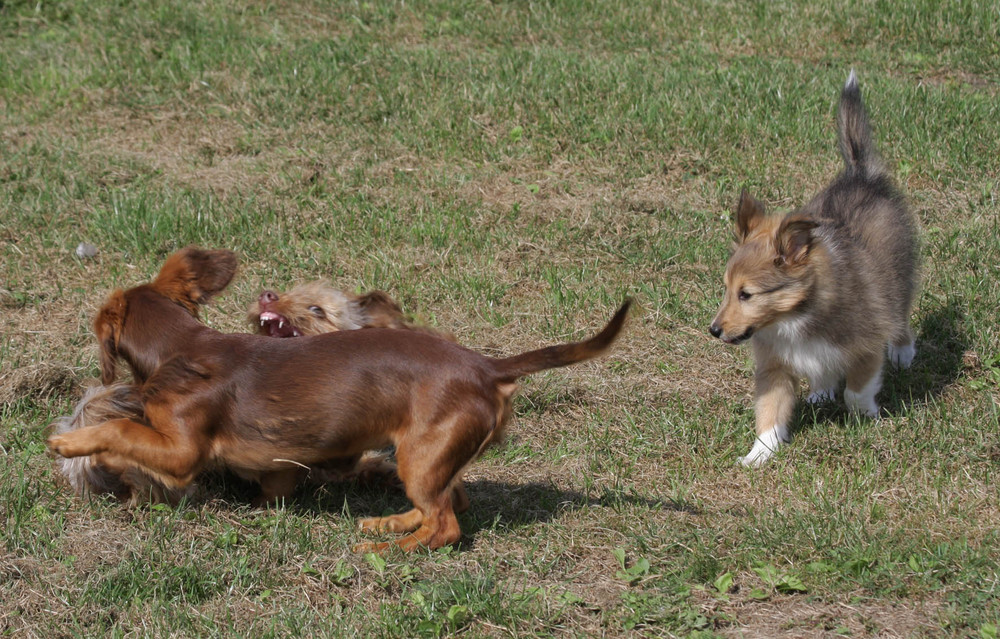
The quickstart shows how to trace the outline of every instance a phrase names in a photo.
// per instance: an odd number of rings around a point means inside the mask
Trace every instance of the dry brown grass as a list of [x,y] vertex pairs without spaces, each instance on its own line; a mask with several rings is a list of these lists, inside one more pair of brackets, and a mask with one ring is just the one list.
[[[486,584],[473,601],[489,603],[453,634],[473,636],[683,636],[696,629],[727,636],[761,637],[970,635],[995,617],[995,526],[1000,508],[993,482],[1000,445],[990,422],[1000,401],[995,354],[995,175],[981,169],[996,132],[967,115],[996,95],[990,64],[945,65],[924,50],[844,44],[877,32],[864,21],[871,4],[748,7],[737,3],[628,5],[571,15],[554,6],[254,2],[190,6],[192,19],[158,33],[155,12],[136,6],[138,67],[181,69],[150,88],[82,63],[99,78],[70,92],[0,96],[0,193],[10,205],[0,213],[0,412],[0,477],[7,494],[0,502],[0,634],[34,637],[121,633],[138,636],[285,635],[336,634],[339,623],[359,632],[405,633],[422,617],[411,596],[416,590]],[[354,517],[403,507],[402,495],[349,484],[303,489],[286,511],[251,512],[245,485],[230,476],[209,476],[193,502],[174,512],[73,499],[41,447],[48,421],[71,408],[81,384],[96,373],[96,350],[88,323],[109,290],[147,280],[168,252],[192,237],[241,251],[241,273],[202,318],[221,331],[244,331],[244,309],[262,286],[283,287],[322,276],[345,288],[382,288],[474,349],[497,356],[589,334],[603,325],[622,295],[637,297],[636,311],[611,357],[525,381],[508,439],[468,471],[472,510],[461,518],[466,536],[454,554],[391,558],[385,573],[351,553]],[[722,348],[707,335],[729,237],[729,214],[741,186],[748,185],[778,211],[800,203],[839,168],[830,124],[813,138],[813,121],[830,115],[840,68],[854,65],[873,78],[878,133],[924,228],[924,292],[914,318],[925,334],[914,373],[889,377],[885,394],[895,411],[879,423],[860,423],[830,407],[803,411],[795,443],[769,467],[751,474],[733,464],[751,440],[752,369],[747,350]],[[305,115],[294,118],[261,109],[266,91],[289,86],[262,72],[287,73],[308,56],[351,87],[347,102],[357,113],[286,102]],[[115,200],[136,195],[155,201],[154,212],[174,224],[169,206],[192,194],[219,222],[198,226],[185,219],[147,251],[123,231],[100,228]],[[235,22],[234,47],[260,36],[243,69],[213,60],[168,66],[158,55],[220,15]],[[36,17],[7,28],[25,30],[11,53],[68,30],[43,2]],[[753,569],[761,562],[802,577],[810,592],[750,594],[766,586]],[[642,87],[662,86],[686,96],[644,122]],[[55,66],[74,48],[114,56],[90,35],[36,51]],[[621,576],[615,548],[652,564],[634,583]],[[721,573],[732,572],[735,588],[723,598],[710,584]],[[506,77],[472,77],[481,65],[512,65]],[[72,256],[80,240],[99,244],[94,260]],[[269,222],[229,232],[248,210]],[[257,57],[286,56],[287,67],[257,65]],[[872,558],[868,571],[849,572],[843,562]],[[957,39],[943,54],[973,60]],[[223,584],[199,599],[199,578]],[[533,73],[573,86],[539,86]],[[121,8],[96,7],[80,24]],[[809,573],[813,561],[829,562],[831,573]],[[907,101],[930,95],[919,110]],[[623,114],[609,125],[603,111]]]

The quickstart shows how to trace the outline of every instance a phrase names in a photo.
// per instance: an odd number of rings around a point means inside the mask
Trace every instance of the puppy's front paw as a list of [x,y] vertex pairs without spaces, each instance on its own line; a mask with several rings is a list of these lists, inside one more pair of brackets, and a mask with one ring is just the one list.
[[758,468],[764,465],[773,454],[774,451],[765,449],[766,450],[759,450],[756,442],[749,454],[739,459],[739,463],[744,467],[753,468]]
[[891,364],[895,367],[901,369],[910,367],[915,357],[916,352],[915,343],[912,342],[906,346],[897,347],[891,344],[888,345],[888,358]]
[[739,460],[742,466],[749,467],[760,467],[771,458],[776,451],[784,444],[787,439],[787,432],[786,427],[776,426],[774,428],[758,435],[750,452],[744,457]]
[[872,394],[863,392],[859,393],[852,391],[849,389],[845,389],[844,394],[844,400],[847,407],[853,412],[863,414],[874,419],[880,417],[880,409]]

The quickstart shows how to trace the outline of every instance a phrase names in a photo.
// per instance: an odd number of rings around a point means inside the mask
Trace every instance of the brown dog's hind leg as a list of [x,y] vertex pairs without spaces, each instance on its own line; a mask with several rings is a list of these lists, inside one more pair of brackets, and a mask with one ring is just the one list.
[[443,432],[451,440],[442,446],[439,440],[432,443],[418,438],[399,443],[397,450],[398,473],[415,508],[407,513],[380,518],[363,519],[360,523],[361,530],[370,531],[414,531],[391,543],[363,543],[354,548],[361,552],[383,552],[394,545],[405,551],[412,551],[422,546],[432,550],[458,542],[462,535],[455,513],[456,505],[466,509],[469,504],[460,477],[466,467],[482,450],[493,434],[492,410],[473,410],[462,410],[460,415],[427,431],[435,433],[435,438],[440,438]]
[[[420,509],[415,508],[405,513],[383,517],[366,518],[361,520],[359,527],[362,531],[370,533],[381,533],[390,532],[397,533],[412,532],[418,529],[423,522],[424,516]],[[452,490],[452,506],[455,513],[462,513],[468,510],[470,503],[464,486],[460,480],[456,481]]]
[[396,533],[411,532],[419,528],[423,521],[424,515],[419,509],[414,508],[405,513],[382,517],[363,518],[359,523],[359,527],[363,532],[378,533],[392,532]]
[[[406,553],[422,547],[432,550],[457,542],[461,537],[461,531],[451,501],[451,491],[446,491],[434,502],[400,515],[362,520],[361,525],[363,530],[381,531],[385,530],[396,531],[396,526],[405,526],[413,532],[393,542],[384,542],[380,543],[368,542],[359,544],[354,547],[355,552],[371,552],[382,553],[396,545]],[[419,526],[412,526],[414,521],[420,521]]]
[[[383,517],[366,518],[361,520],[359,527],[362,531],[370,533],[380,533],[391,532],[395,533],[412,532],[418,529],[423,522],[424,516],[420,509],[415,508],[405,513]],[[452,492],[452,508],[457,513],[462,513],[469,509],[470,503],[464,487],[460,480],[455,480]]]
[[461,538],[461,531],[455,514],[450,491],[442,495],[429,507],[422,524],[416,531],[403,537],[395,542],[402,550],[409,552],[424,547],[432,550],[458,542]]

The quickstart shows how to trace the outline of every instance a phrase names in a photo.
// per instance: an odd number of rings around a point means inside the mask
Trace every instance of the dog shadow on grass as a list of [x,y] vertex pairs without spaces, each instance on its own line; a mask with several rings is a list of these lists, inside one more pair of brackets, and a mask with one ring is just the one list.
[[506,528],[518,528],[558,518],[564,514],[586,509],[599,508],[621,513],[629,513],[639,510],[667,510],[694,515],[701,514],[700,508],[687,500],[637,495],[627,491],[606,489],[597,494],[564,489],[550,483],[534,482],[519,484],[489,480],[477,480],[466,484],[471,503],[469,511],[460,517],[467,534],[496,525]]
[[964,355],[970,343],[963,331],[965,316],[964,305],[961,300],[952,299],[924,316],[917,333],[917,354],[910,369],[886,371],[881,397],[883,408],[891,414],[896,414],[906,410],[909,406],[926,403],[941,395],[945,389],[956,381],[962,375]]
[[[912,407],[929,403],[942,394],[944,390],[961,376],[963,368],[963,357],[968,347],[968,340],[962,329],[965,317],[964,306],[961,300],[953,299],[924,315],[916,332],[916,356],[910,368],[899,370],[886,363],[883,372],[883,387],[877,399],[884,415],[894,416],[906,414]],[[836,402],[829,402],[812,406],[803,401],[798,402],[792,425],[792,434],[814,423],[821,421],[831,421],[843,424],[856,418],[844,408],[841,394]]]
[[[481,479],[465,483],[470,502],[469,510],[458,515],[463,534],[459,547],[467,549],[473,545],[479,533],[486,529],[517,529],[557,519],[567,513],[590,508],[604,508],[627,513],[636,509],[667,510],[694,515],[700,514],[700,508],[686,500],[641,496],[622,491],[606,489],[598,495],[560,488],[554,484],[541,482],[513,483]],[[301,487],[286,505],[289,510],[320,515],[343,513],[359,518],[406,512],[412,506],[401,488],[353,481],[344,481]],[[248,503],[257,490],[256,485],[228,475],[209,478],[210,484],[206,486],[208,493],[226,502],[235,504]]]

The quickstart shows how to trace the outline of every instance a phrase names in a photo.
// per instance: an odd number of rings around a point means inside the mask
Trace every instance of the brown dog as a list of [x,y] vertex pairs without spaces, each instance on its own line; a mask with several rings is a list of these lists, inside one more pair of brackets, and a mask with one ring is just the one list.
[[[461,535],[454,504],[465,496],[460,481],[467,466],[502,435],[511,412],[511,399],[521,376],[594,358],[607,350],[622,329],[629,305],[627,300],[600,334],[583,342],[549,347],[503,359],[489,358],[433,335],[388,329],[345,331],[291,340],[276,340],[254,335],[220,334],[197,321],[197,308],[226,287],[236,271],[236,256],[228,251],[205,251],[190,247],[170,256],[153,283],[114,292],[99,312],[94,324],[101,348],[102,382],[112,383],[118,358],[124,359],[143,388],[145,411],[151,427],[125,418],[49,437],[49,448],[66,458],[94,455],[112,467],[136,467],[169,487],[184,488],[206,467],[217,462],[246,473],[258,473],[265,495],[284,496],[294,487],[300,467],[335,460],[350,464],[365,451],[395,445],[399,475],[415,508],[405,514],[363,519],[362,530],[411,533],[394,542],[402,549],[437,548],[458,541]],[[393,544],[361,544],[357,549],[383,551]]]
[[[335,289],[328,282],[317,281],[299,285],[284,293],[264,290],[248,310],[248,320],[261,334],[276,337],[291,337],[315,335],[341,330],[382,327],[401,328],[431,332],[451,339],[449,335],[409,322],[398,305],[388,294],[377,290],[358,296]],[[143,502],[164,502],[177,504],[183,496],[190,496],[193,486],[180,490],[168,488],[136,468],[111,468],[97,465],[94,457],[59,458],[58,463],[61,471],[78,494],[110,494],[131,505]],[[64,433],[124,417],[147,425],[141,389],[132,383],[116,382],[110,385],[95,385],[88,388],[71,415],[64,416],[52,423],[53,433]],[[395,467],[384,453],[367,452],[354,468],[325,465],[310,470],[307,477],[314,482],[341,481],[355,478],[380,480],[391,484],[395,477]]]

